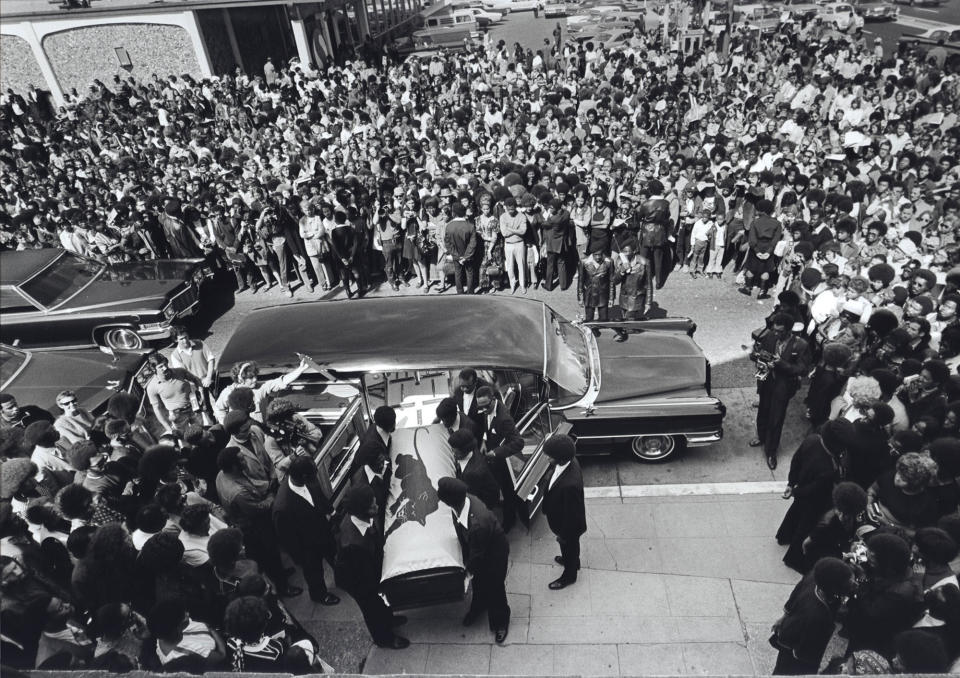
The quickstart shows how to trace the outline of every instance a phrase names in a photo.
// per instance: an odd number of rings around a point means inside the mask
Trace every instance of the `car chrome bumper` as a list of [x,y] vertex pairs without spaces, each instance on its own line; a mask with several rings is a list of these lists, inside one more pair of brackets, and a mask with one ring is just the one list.
[[686,442],[688,447],[697,447],[710,445],[720,441],[723,436],[722,430],[709,433],[685,434]]
[[171,322],[166,320],[159,323],[153,323],[140,325],[137,329],[138,335],[144,340],[148,342],[163,339],[169,339],[171,336]]

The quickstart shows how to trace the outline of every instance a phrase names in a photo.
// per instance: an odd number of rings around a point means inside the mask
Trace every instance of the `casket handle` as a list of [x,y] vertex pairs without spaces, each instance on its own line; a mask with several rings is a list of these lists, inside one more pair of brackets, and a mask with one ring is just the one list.
[[533,501],[533,500],[537,495],[539,493],[540,489],[539,485],[534,485],[534,486],[527,498],[527,501]]

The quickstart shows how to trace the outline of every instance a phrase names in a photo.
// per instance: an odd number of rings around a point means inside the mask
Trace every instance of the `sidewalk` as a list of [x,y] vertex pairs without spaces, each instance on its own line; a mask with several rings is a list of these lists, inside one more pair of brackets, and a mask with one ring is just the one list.
[[558,576],[561,569],[552,562],[559,549],[541,516],[529,532],[519,528],[511,534],[511,564],[506,584],[513,616],[506,644],[497,647],[485,619],[466,629],[460,623],[466,604],[407,611],[409,622],[400,630],[413,644],[404,652],[372,648],[355,606],[348,598],[332,609],[312,605],[306,595],[290,602],[291,609],[323,643],[327,659],[340,671],[372,674],[649,675],[770,675],[776,655],[767,641],[772,625],[799,576],[781,563],[783,549],[772,538],[788,505],[778,494],[763,494],[592,499],[587,500],[588,531],[582,541],[582,569],[577,584],[561,591],[549,591],[546,584]]

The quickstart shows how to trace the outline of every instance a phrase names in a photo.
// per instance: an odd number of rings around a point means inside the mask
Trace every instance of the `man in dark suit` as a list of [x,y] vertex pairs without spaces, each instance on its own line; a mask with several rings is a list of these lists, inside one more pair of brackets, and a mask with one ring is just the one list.
[[478,413],[482,418],[482,440],[486,454],[487,462],[500,487],[503,498],[503,528],[508,533],[515,523],[518,499],[515,494],[513,480],[508,467],[510,457],[522,452],[524,445],[523,439],[518,432],[513,418],[490,386],[480,386],[476,392],[476,402]]
[[390,445],[392,433],[396,430],[396,413],[394,409],[385,405],[377,408],[374,413],[372,424],[363,435],[352,465],[351,476],[364,465],[377,466],[376,459],[380,457],[389,458]]
[[456,399],[452,397],[442,399],[437,408],[437,422],[442,423],[447,429],[450,434],[462,430],[469,432],[476,438],[478,431],[477,425],[469,418],[465,415],[461,413]]
[[771,329],[761,337],[751,357],[755,361],[764,363],[768,369],[767,377],[758,382],[759,405],[756,418],[757,437],[749,442],[750,447],[763,447],[768,467],[772,470],[777,467],[777,455],[789,401],[797,392],[803,375],[809,372],[810,352],[806,341],[792,333],[794,319],[786,313],[776,313],[771,320]]
[[485,417],[478,412],[476,400],[476,390],[482,386],[490,386],[485,381],[480,380],[475,369],[465,368],[458,374],[458,387],[453,396],[462,415],[466,415],[473,423],[478,440],[482,437],[482,433],[485,427]]
[[457,203],[452,206],[453,219],[447,223],[444,239],[444,246],[448,260],[452,261],[454,268],[455,282],[458,294],[472,294],[474,290],[474,259],[476,250],[477,236],[474,224],[466,219],[466,209],[462,204]]
[[366,486],[372,489],[376,498],[379,508],[378,525],[381,532],[384,524],[384,515],[391,475],[389,459],[385,455],[373,459],[356,470],[349,481],[352,487]]
[[575,459],[575,443],[568,435],[553,435],[544,444],[544,453],[554,461],[553,468],[543,503],[543,510],[551,530],[555,535],[560,546],[561,555],[555,557],[555,562],[564,566],[562,575],[548,585],[551,590],[559,590],[575,582],[580,565],[580,536],[586,532],[584,488],[582,473],[578,463]]
[[449,440],[455,459],[455,467],[457,478],[465,483],[471,495],[478,497],[484,504],[490,510],[502,521],[501,492],[500,486],[483,456],[479,454],[479,448],[477,440],[469,430],[461,429],[451,434]]
[[494,632],[496,643],[503,643],[508,635],[510,615],[505,586],[509,553],[509,546],[506,536],[495,517],[475,495],[468,494],[466,483],[450,477],[440,479],[438,483],[438,497],[452,509],[454,523],[464,554],[464,563],[468,572],[473,576],[473,594],[470,607],[463,620],[465,626],[472,625],[483,611],[487,611],[490,629]]
[[334,219],[334,226],[328,233],[331,248],[333,255],[333,264],[343,284],[348,298],[352,298],[354,293],[351,289],[351,281],[357,286],[359,295],[364,293],[362,278],[358,262],[358,256],[360,240],[354,228],[347,220],[346,213],[341,210],[336,210],[333,215]]
[[373,490],[369,486],[352,487],[346,492],[342,503],[346,514],[341,523],[337,548],[335,571],[335,583],[355,599],[373,640],[379,647],[401,649],[409,647],[409,640],[395,633],[392,627],[405,621],[404,617],[394,615],[378,594],[381,575],[383,554],[381,539],[374,522],[379,510]]
[[279,544],[302,569],[311,600],[329,606],[339,604],[339,598],[328,591],[324,577],[324,559],[333,564],[335,545],[328,515],[331,511],[329,500],[323,493],[318,482],[316,467],[311,457],[297,456],[289,466],[286,482],[281,483],[272,507],[272,517]]
[[553,279],[556,271],[561,289],[566,290],[570,285],[571,281],[568,275],[566,259],[572,227],[569,210],[564,209],[563,204],[559,198],[553,198],[550,203],[549,210],[545,215],[545,221],[542,230],[547,259],[544,282],[546,290],[551,290],[555,287]]

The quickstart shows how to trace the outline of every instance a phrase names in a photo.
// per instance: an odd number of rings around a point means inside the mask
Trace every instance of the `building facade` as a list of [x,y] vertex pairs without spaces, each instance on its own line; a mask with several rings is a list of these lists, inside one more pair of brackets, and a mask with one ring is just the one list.
[[238,67],[250,76],[261,75],[268,56],[277,65],[297,56],[301,62],[318,66],[350,57],[368,36],[375,41],[385,41],[409,25],[420,11],[419,0],[326,0],[320,2],[253,0],[212,1],[200,0],[91,0],[91,6],[67,8],[55,0],[5,0],[0,23],[0,88],[22,93],[31,87],[48,92],[53,105],[62,105],[65,93],[83,93],[95,79],[109,85],[115,76],[143,78],[190,74],[193,78],[234,73]]

